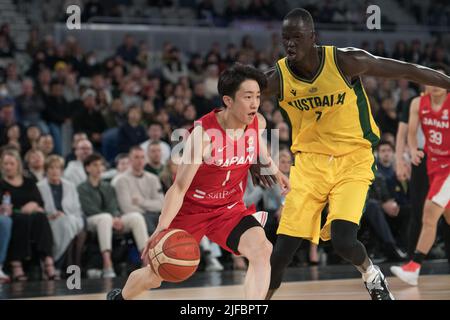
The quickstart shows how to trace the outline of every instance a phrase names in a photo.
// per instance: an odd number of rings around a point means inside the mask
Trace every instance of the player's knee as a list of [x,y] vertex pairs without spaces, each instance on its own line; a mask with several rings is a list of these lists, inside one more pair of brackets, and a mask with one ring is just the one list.
[[250,247],[247,254],[246,253],[247,260],[248,258],[250,262],[263,263],[269,263],[272,252],[272,244],[266,239],[262,241],[257,243],[256,243]]
[[341,256],[348,256],[352,251],[356,244],[356,239],[343,238],[339,237],[334,237],[336,238],[332,238],[332,244],[335,251]]
[[423,227],[429,229],[436,228],[437,224],[437,219],[430,214],[424,214],[423,218],[422,219],[422,223]]
[[[144,282],[144,287],[147,289],[152,289],[157,288],[161,286],[161,278],[156,275],[149,266],[144,268],[145,272],[144,278],[143,276]],[[138,276],[138,274],[135,270],[134,272],[130,274],[130,277],[134,276],[134,277]]]

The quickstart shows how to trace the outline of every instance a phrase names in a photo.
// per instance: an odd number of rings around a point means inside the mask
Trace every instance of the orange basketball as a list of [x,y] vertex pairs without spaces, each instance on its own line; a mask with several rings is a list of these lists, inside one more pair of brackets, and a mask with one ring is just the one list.
[[170,282],[180,282],[185,280],[191,276],[196,270],[200,261],[200,250],[197,242],[194,237],[185,231],[180,229],[169,229],[161,232],[153,239],[150,245],[149,256],[150,263],[152,270],[164,280]]

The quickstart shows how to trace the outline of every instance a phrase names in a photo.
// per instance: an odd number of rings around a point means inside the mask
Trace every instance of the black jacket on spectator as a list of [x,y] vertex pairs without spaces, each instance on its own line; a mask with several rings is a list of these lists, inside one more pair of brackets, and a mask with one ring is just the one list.
[[102,115],[100,111],[92,110],[94,111],[87,110],[86,108],[82,108],[74,115],[73,120],[73,128],[75,132],[85,132],[90,140],[93,133],[97,133],[101,134],[107,129],[106,124]]
[[192,99],[191,100],[192,104],[195,106],[197,113],[197,118],[200,118],[208,113],[213,110],[212,103],[210,100],[203,96],[193,95]]
[[141,143],[147,140],[147,136],[145,128],[141,125],[135,126],[137,127],[132,127],[128,122],[119,128],[118,137],[118,149],[119,153],[128,153],[129,149],[133,146],[139,145]]
[[69,106],[67,102],[64,97],[48,96],[45,100],[46,104],[46,108],[44,112],[44,119],[48,122],[55,123],[61,125],[66,119],[70,117],[69,110]]
[[53,237],[50,225],[46,214],[40,213],[25,214],[20,211],[23,206],[29,202],[33,201],[44,207],[43,201],[36,185],[31,179],[24,177],[22,186],[17,187],[10,184],[4,180],[0,180],[0,194],[2,195],[6,192],[10,193],[13,206],[13,213],[12,215],[13,225],[9,247],[9,260],[22,260],[31,258],[34,252],[42,259],[47,256],[52,256]]
[[39,120],[41,120],[41,112],[43,112],[45,108],[45,105],[42,99],[39,95],[34,94],[33,96],[29,97],[22,95],[18,97],[16,101],[17,103],[17,109],[21,120],[24,121],[26,120],[34,123]]

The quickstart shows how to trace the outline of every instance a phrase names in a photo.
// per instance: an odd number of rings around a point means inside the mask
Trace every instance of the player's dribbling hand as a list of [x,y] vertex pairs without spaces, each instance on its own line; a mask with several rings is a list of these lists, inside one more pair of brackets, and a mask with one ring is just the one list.
[[421,150],[415,149],[417,150],[411,150],[411,161],[414,165],[418,166],[421,162],[421,161],[424,157],[424,152]]
[[269,170],[270,166],[271,165],[266,165],[259,163],[255,163],[257,164],[252,164],[250,167],[250,171],[252,179],[254,186],[256,186],[260,185],[266,188],[270,188],[271,187],[277,183],[277,179],[275,174],[267,174],[267,172],[262,172],[265,170]]
[[165,230],[167,228],[158,226],[157,227],[147,241],[146,245],[143,251],[142,250],[141,259],[145,265],[148,265],[149,261],[148,254],[152,240],[161,232]]

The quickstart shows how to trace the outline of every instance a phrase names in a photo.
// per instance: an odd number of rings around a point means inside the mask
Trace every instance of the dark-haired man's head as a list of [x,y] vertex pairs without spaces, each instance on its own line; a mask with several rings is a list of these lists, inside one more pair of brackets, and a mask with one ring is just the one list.
[[163,128],[161,123],[157,122],[153,122],[149,124],[147,132],[148,135],[150,140],[153,141],[157,141],[161,140],[163,132]]
[[292,10],[284,17],[282,25],[282,43],[287,55],[288,60],[292,62],[297,62],[302,60],[313,47],[315,45],[316,39],[313,20],[311,14],[306,10],[301,8],[297,8]]
[[105,169],[105,167],[104,163],[105,163],[104,159],[101,155],[97,153],[90,154],[92,155],[87,156],[83,163],[85,170],[89,178],[96,179],[96,180],[101,178],[101,176]]
[[117,155],[115,159],[115,166],[118,172],[122,173],[122,172],[126,171],[129,167],[129,157],[127,153],[121,153]]
[[395,149],[393,144],[389,141],[385,140],[381,140],[383,141],[380,141],[377,147],[378,153],[378,159],[381,165],[386,166],[384,167],[389,167],[393,164],[394,158],[394,153]]
[[247,125],[251,123],[256,115],[260,104],[260,97],[261,91],[265,89],[267,85],[267,80],[265,75],[259,70],[253,67],[236,63],[231,67],[223,71],[219,78],[218,87],[218,91],[223,103],[233,117],[241,123]]

